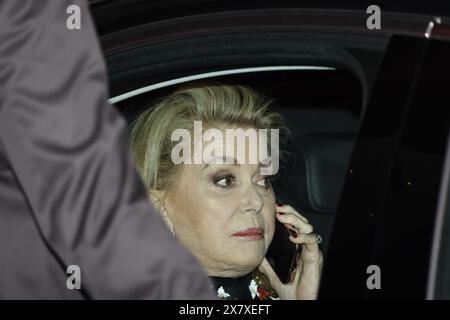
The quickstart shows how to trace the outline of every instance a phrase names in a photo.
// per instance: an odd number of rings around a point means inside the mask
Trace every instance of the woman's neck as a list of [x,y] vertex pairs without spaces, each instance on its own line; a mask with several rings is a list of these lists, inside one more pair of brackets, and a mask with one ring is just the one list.
[[219,277],[232,278],[236,278],[244,276],[248,274],[254,270],[247,270],[249,269],[243,270],[210,270],[206,268],[206,273],[207,271],[208,276],[213,277]]

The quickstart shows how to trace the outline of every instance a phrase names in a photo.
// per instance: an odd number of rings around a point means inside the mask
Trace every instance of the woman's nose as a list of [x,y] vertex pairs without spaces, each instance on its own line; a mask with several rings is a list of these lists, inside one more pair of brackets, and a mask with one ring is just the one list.
[[242,199],[243,211],[247,212],[251,212],[258,213],[262,210],[263,204],[263,200],[261,196],[258,192],[256,187],[252,184],[252,185],[247,186],[243,191]]

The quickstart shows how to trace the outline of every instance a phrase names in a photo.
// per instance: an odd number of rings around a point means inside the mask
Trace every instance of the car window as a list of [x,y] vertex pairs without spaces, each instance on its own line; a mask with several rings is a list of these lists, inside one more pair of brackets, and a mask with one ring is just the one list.
[[[393,36],[391,40],[363,120],[352,158],[334,228],[323,279],[322,298],[340,297],[345,298],[375,298],[392,299],[405,298],[424,299],[426,295],[438,198],[442,177],[449,126],[449,108],[445,107],[448,102],[445,94],[446,86],[444,79],[450,70],[445,57],[449,55],[448,43],[420,38]],[[371,287],[370,279],[374,269],[382,278],[380,289]]]

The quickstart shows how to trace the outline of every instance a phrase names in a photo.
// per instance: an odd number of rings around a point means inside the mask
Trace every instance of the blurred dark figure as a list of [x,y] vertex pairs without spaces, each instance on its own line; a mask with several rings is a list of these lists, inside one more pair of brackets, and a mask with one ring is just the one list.
[[[73,299],[94,298],[153,299],[214,298],[207,277],[192,256],[176,242],[150,204],[128,151],[126,123],[108,103],[107,82],[104,63],[86,1],[72,0],[25,0],[0,0],[0,299]],[[70,30],[65,23],[70,15],[66,12],[69,5],[79,5],[81,15],[81,29]],[[67,267],[71,265],[79,266],[81,273],[81,289],[69,289]]]

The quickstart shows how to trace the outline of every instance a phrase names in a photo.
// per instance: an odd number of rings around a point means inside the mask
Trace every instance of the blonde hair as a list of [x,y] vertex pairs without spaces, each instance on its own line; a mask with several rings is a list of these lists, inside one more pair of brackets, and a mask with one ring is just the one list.
[[215,82],[199,83],[180,88],[166,97],[158,99],[153,107],[142,113],[137,119],[132,129],[130,140],[131,149],[136,163],[146,186],[150,190],[166,190],[176,176],[178,166],[173,163],[171,157],[171,150],[176,142],[171,141],[171,134],[176,129],[183,128],[192,133],[194,120],[202,121],[203,126],[212,127],[217,127],[225,125],[234,125],[266,129],[279,128],[280,140],[280,147],[288,135],[288,131],[280,114],[267,110],[273,101],[269,100],[263,95],[248,87],[240,85],[227,85]]

